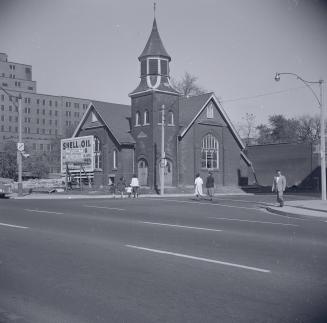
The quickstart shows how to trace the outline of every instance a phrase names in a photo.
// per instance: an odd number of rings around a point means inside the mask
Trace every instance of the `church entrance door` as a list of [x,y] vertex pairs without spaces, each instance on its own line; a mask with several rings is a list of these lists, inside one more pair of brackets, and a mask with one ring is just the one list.
[[[167,159],[166,162],[166,166],[164,168],[164,182],[165,186],[172,186],[173,170],[172,163],[171,161]],[[160,182],[160,169],[161,167],[159,163],[159,165],[159,184]]]
[[164,177],[165,181],[164,182],[166,186],[172,186],[172,162],[168,160],[167,159],[167,164],[165,168]]
[[138,177],[140,185],[141,186],[147,186],[148,184],[148,165],[146,161],[147,160],[141,159],[138,163]]

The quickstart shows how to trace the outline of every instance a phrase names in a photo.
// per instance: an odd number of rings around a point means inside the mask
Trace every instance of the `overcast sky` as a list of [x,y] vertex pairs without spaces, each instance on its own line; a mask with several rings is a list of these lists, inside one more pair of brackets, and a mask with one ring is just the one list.
[[[310,91],[296,78],[284,76],[280,82],[274,82],[275,71],[296,73],[306,79],[315,81],[321,79],[327,80],[327,2],[320,0],[193,0],[158,0],[156,15],[159,31],[165,47],[172,58],[171,66],[171,76],[179,80],[186,71],[198,77],[198,84],[209,91],[213,91],[223,102],[223,106],[234,123],[240,123],[246,112],[255,114],[258,123],[266,121],[270,114],[282,113],[288,117],[319,113],[315,99]],[[127,104],[131,104],[128,95],[139,83],[139,63],[137,58],[144,48],[152,27],[153,17],[153,0],[143,0],[0,0],[0,52],[8,53],[10,61],[33,65],[33,78],[37,83],[39,93],[71,96]]]

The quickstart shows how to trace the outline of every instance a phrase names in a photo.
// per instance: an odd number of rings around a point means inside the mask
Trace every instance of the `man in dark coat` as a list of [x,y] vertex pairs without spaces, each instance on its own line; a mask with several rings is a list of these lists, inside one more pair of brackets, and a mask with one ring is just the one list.
[[214,194],[214,179],[213,175],[211,171],[209,171],[209,173],[206,179],[206,184],[207,194],[210,200],[212,201]]

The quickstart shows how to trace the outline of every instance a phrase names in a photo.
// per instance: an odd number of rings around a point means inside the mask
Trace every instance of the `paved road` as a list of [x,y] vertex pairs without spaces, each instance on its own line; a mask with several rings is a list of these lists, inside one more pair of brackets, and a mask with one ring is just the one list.
[[327,258],[327,223],[283,217],[265,212],[260,203],[271,202],[273,197],[221,197],[213,202],[178,199],[73,200],[0,200],[0,322],[34,323],[61,322],[77,323],[90,322],[316,322],[327,322],[327,280],[326,276]]

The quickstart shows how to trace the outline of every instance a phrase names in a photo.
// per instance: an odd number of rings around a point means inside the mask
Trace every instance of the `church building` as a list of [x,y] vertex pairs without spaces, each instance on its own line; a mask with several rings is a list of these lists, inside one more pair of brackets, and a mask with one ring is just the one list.
[[[129,95],[131,99],[131,105],[125,105],[93,101],[89,105],[75,131],[72,137],[78,137],[91,135],[95,137],[94,152],[94,161],[95,169],[91,176],[96,185],[107,185],[109,178],[115,181],[123,175],[128,182],[134,173],[139,177],[140,185],[155,189],[160,188],[160,166],[165,168],[165,187],[184,187],[193,185],[195,174],[199,172],[202,178],[206,177],[209,170],[213,172],[216,184],[224,186],[238,186],[241,175],[241,169],[251,164],[243,152],[245,146],[214,93],[210,93],[189,97],[182,96],[173,86],[170,81],[170,66],[171,58],[163,45],[157,26],[155,17],[151,33],[142,54],[138,57],[140,65],[140,81],[138,85]],[[161,142],[162,127],[164,127],[164,143],[165,159],[161,159]]]

